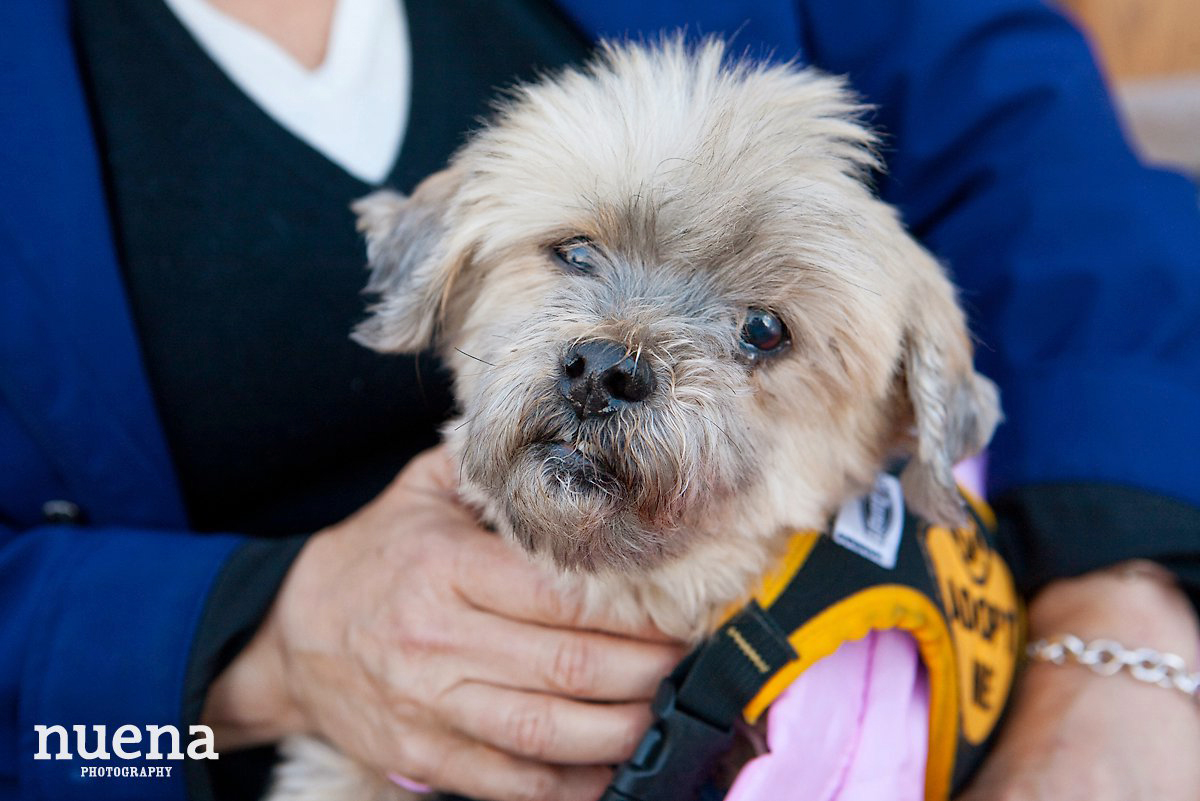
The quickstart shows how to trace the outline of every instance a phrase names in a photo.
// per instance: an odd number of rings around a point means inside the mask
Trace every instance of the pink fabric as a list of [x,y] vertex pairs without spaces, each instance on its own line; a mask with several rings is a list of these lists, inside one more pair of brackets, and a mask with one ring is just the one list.
[[987,470],[987,451],[959,463],[954,468],[955,477],[959,484],[969,490],[975,495],[981,498],[985,497],[985,490]]
[[928,724],[928,682],[914,640],[904,631],[872,632],[861,640],[845,643],[839,650],[810,667],[775,702],[768,711],[767,736],[769,752],[749,762],[739,775],[725,801],[919,801],[923,800]]

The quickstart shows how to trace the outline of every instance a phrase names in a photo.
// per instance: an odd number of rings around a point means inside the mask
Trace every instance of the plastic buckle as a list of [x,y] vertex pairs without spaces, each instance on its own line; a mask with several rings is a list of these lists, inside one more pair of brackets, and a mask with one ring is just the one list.
[[734,732],[732,727],[718,727],[678,707],[676,703],[677,687],[670,676],[659,685],[652,707],[656,720],[641,740],[632,757],[618,768],[601,801],[684,801],[697,797],[716,759],[732,747]]

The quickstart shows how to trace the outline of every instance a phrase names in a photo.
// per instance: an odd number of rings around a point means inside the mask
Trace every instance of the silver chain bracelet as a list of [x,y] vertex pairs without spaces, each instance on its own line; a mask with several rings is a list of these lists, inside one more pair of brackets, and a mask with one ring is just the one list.
[[1065,634],[1034,641],[1027,646],[1027,654],[1032,659],[1060,665],[1070,661],[1083,665],[1100,675],[1113,675],[1125,669],[1136,680],[1164,687],[1177,689],[1200,702],[1200,672],[1188,673],[1184,658],[1174,653],[1165,653],[1149,648],[1128,649],[1119,643],[1108,639],[1097,639],[1087,643],[1075,635]]

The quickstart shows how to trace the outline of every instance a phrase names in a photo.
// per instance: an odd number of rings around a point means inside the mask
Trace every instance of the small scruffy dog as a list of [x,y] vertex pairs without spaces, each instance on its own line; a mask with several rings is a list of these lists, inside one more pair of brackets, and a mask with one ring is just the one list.
[[[512,91],[490,125],[475,133],[444,170],[423,182],[409,198],[383,190],[356,204],[372,270],[368,290],[380,299],[354,337],[380,352],[416,352],[435,342],[452,371],[460,416],[446,425],[444,438],[462,467],[462,494],[497,531],[583,588],[589,603],[653,622],[667,634],[696,642],[712,629],[721,610],[747,595],[797,529],[820,529],[845,500],[864,494],[883,465],[908,457],[902,480],[908,503],[928,520],[956,523],[964,519],[951,466],[984,446],[999,416],[996,388],[972,369],[972,346],[951,284],[934,258],[907,234],[895,212],[871,193],[874,136],[858,121],[862,110],[841,81],[810,69],[733,59],[719,39],[690,46],[677,36],[656,44],[606,44],[594,63]],[[409,794],[313,741],[293,742],[271,798],[356,801],[408,798]]]

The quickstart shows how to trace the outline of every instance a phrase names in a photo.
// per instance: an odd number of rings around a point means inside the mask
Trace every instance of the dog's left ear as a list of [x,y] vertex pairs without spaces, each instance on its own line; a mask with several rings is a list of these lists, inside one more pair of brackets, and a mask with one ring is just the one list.
[[1001,418],[998,391],[992,382],[973,370],[972,350],[963,315],[954,299],[953,288],[939,275],[940,281],[919,293],[910,314],[904,354],[904,380],[913,414],[911,458],[901,477],[906,499],[916,512],[931,522],[958,525],[967,520],[952,470],[959,460],[975,455],[985,447]]
[[378,295],[378,302],[370,307],[370,316],[356,327],[351,337],[359,343],[381,352],[417,352],[429,345],[440,317],[446,312],[455,278],[463,266],[466,256],[454,254],[449,245],[449,216],[455,196],[462,183],[462,170],[453,166],[427,177],[409,197],[390,190],[378,191],[355,202],[351,207],[358,216],[358,230],[365,234],[370,275],[365,291]]

